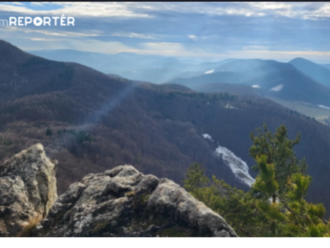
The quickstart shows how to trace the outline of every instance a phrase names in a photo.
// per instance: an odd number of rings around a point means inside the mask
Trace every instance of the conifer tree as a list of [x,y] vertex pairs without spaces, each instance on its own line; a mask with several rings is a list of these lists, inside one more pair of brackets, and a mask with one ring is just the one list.
[[[262,213],[266,215],[271,224],[268,235],[266,236],[281,237],[298,237],[315,237],[330,236],[330,225],[323,220],[325,213],[325,209],[323,204],[315,204],[309,203],[304,199],[311,181],[311,177],[303,174],[299,172],[289,175],[287,180],[286,189],[284,194],[279,194],[279,184],[275,178],[275,168],[273,164],[267,163],[266,156],[262,155],[256,159],[258,165],[260,169],[260,173],[257,177],[255,182],[252,187],[252,192],[265,196],[261,199],[256,199],[255,202],[257,207]],[[266,200],[265,198],[275,195],[278,197],[277,201],[273,202],[273,198]]]
[[183,183],[186,190],[190,193],[197,199],[203,202],[207,206],[212,209],[226,219],[226,220],[235,230],[239,236],[246,236],[250,237],[257,236],[263,236],[268,226],[268,220],[263,213],[256,208],[253,197],[250,192],[246,193],[244,191],[233,188],[222,180],[217,179],[213,174],[211,181],[205,174],[205,170],[201,169],[201,164],[193,163],[188,169],[186,176],[186,178]]
[[208,179],[205,175],[205,169],[203,169],[201,168],[201,164],[195,162],[190,166],[186,175],[186,179],[184,182],[184,187],[189,191],[196,197],[198,198],[200,194],[199,195],[200,188],[209,182],[209,177]]
[[250,150],[250,155],[255,159],[256,165],[252,167],[259,172],[255,182],[252,186],[250,191],[246,193],[231,186],[213,176],[211,181],[206,177],[200,164],[195,163],[190,166],[188,170],[187,177],[184,183],[185,188],[198,199],[225,218],[228,223],[233,227],[240,236],[261,236],[284,237],[330,237],[330,222],[324,220],[325,210],[323,204],[315,204],[309,203],[304,199],[311,181],[311,177],[305,174],[307,166],[304,160],[299,162],[293,151],[293,147],[299,143],[300,134],[293,140],[289,140],[287,136],[287,131],[284,125],[279,127],[274,135],[269,132],[267,126],[264,124],[263,129],[259,128],[256,136],[251,132],[253,144]]
[[[265,163],[273,165],[274,171],[274,178],[278,183],[278,189],[277,193],[274,192],[271,197],[273,202],[277,202],[278,194],[284,194],[287,188],[288,177],[294,173],[298,172],[305,173],[307,169],[307,165],[304,159],[302,161],[298,161],[293,150],[294,146],[299,143],[300,139],[300,134],[298,134],[296,138],[290,141],[287,136],[287,128],[283,125],[276,129],[276,133],[273,135],[268,129],[266,125],[263,125],[263,128],[257,128],[258,133],[255,137],[254,132],[250,134],[253,144],[249,150],[251,155],[255,160],[260,159],[261,156],[264,155],[266,160]],[[260,165],[264,165],[264,163],[258,163],[252,167],[252,168],[259,172],[260,169]]]
[[306,175],[307,165],[304,160],[298,161],[293,151],[293,147],[300,142],[300,134],[293,140],[289,140],[287,136],[287,130],[284,125],[276,129],[276,133],[273,136],[265,124],[262,129],[259,127],[257,137],[252,131],[251,136],[253,143],[250,149],[250,155],[256,160],[257,164],[253,166],[259,173],[254,184],[252,185],[251,192],[256,199],[255,203],[258,209],[266,215],[271,224],[269,230],[268,236],[326,236],[330,234],[329,230],[329,225],[325,224],[323,218],[325,214],[325,210],[322,204],[315,204],[309,203],[304,199],[311,181],[311,177]]

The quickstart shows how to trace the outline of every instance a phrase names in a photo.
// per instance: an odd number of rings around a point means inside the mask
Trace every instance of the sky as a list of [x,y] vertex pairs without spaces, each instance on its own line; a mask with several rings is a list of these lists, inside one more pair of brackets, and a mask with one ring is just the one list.
[[0,2],[0,20],[23,16],[37,17],[70,16],[75,18],[75,26],[9,26],[0,26],[0,38],[13,44],[24,50],[67,49],[113,54],[123,52],[131,52],[139,54],[151,54],[175,57],[193,61],[215,61],[230,58],[249,58],[272,59],[285,62],[297,57],[302,57],[318,63],[330,63],[330,2],[190,2],[62,2]]

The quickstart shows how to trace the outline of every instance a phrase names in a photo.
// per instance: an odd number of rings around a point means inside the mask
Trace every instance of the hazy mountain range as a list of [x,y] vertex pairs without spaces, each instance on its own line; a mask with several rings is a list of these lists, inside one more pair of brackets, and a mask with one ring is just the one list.
[[323,67],[329,70],[330,70],[330,64],[322,64]]
[[[182,71],[199,71],[204,72],[198,77],[218,75],[229,80],[225,82],[227,88],[243,93],[245,88],[251,90],[249,95],[234,95],[227,93],[205,93],[195,91],[188,86],[191,78],[182,85],[175,83],[160,85],[135,81],[144,81],[138,78],[131,80],[125,79],[125,75],[110,70],[105,74],[77,63],[57,62],[31,55],[4,41],[0,41],[0,160],[4,160],[19,151],[37,142],[43,143],[50,157],[59,160],[57,172],[59,193],[64,191],[73,182],[90,172],[102,172],[107,169],[123,164],[132,164],[145,174],[152,173],[159,177],[168,177],[181,184],[188,167],[192,162],[202,163],[209,176],[213,174],[230,184],[242,189],[247,189],[248,184],[242,180],[242,175],[249,180],[257,174],[246,168],[253,165],[254,161],[248,154],[248,150],[252,143],[249,137],[250,132],[266,123],[272,131],[283,123],[288,128],[291,139],[300,131],[302,138],[295,150],[299,158],[305,157],[309,166],[308,173],[314,178],[306,199],[316,202],[323,202],[329,213],[330,207],[329,191],[330,183],[329,179],[330,129],[317,121],[282,106],[262,97],[265,92],[284,98],[291,97],[296,99],[305,98],[312,102],[317,100],[312,97],[308,98],[302,87],[310,91],[314,90],[326,102],[327,87],[303,74],[291,64],[259,60],[229,60],[225,62],[197,65]],[[174,60],[155,58],[155,65],[175,64]],[[210,92],[213,84],[220,85],[218,81],[210,81],[208,86]],[[130,70],[129,66],[134,61],[128,61],[126,71]],[[136,59],[136,65],[143,65]],[[253,84],[261,87],[252,88]]]
[[[68,61],[80,63],[93,68],[107,74],[114,74],[129,79],[157,83],[163,83],[180,84],[188,87],[194,90],[205,92],[219,92],[228,91],[232,93],[243,92],[250,94],[266,97],[268,96],[291,101],[299,101],[315,105],[321,105],[330,106],[330,70],[326,69],[326,65],[320,65],[302,58],[297,58],[287,63],[278,62],[274,60],[248,59],[228,59],[217,62],[209,62],[198,64],[186,64],[174,58],[151,55],[141,55],[130,53],[122,53],[111,55],[77,51],[73,50],[43,50],[39,51],[31,51],[31,53],[45,58],[60,61]],[[249,85],[252,89],[249,89],[245,86],[235,86],[231,87],[227,84]]]
[[174,58],[154,55],[142,55],[131,53],[105,54],[80,51],[67,49],[65,50],[45,50],[29,51],[29,53],[48,59],[58,61],[74,62],[82,64],[107,74],[116,74],[129,79],[141,81],[147,81],[155,83],[162,83],[178,77],[188,77],[202,73],[210,68],[216,67],[224,63],[234,60],[235,59],[229,59],[217,62],[207,62],[199,64],[188,64]]
[[[226,63],[202,74],[197,76],[186,78],[176,78],[168,83],[175,83],[184,85],[196,90],[203,91],[211,91],[209,84],[213,84],[215,93],[218,89],[216,84],[234,84],[247,85],[251,87],[255,93],[261,96],[274,96],[281,99],[299,101],[305,102],[317,105],[320,104],[330,106],[330,88],[324,85],[325,81],[319,81],[302,72],[304,69],[298,69],[290,63],[281,63],[276,61],[254,59],[238,60]],[[330,71],[318,65],[314,64],[319,69],[328,72],[330,80]]]
[[327,86],[330,86],[330,70],[325,68],[327,68],[327,65],[325,65],[321,66],[308,60],[301,58],[297,58],[295,59],[290,61],[289,63],[291,64],[300,71],[316,81],[321,83]]

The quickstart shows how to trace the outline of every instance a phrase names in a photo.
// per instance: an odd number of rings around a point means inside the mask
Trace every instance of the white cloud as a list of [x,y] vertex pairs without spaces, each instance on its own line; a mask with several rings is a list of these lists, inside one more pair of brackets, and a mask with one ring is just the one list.
[[252,7],[260,9],[267,10],[273,9],[271,10],[284,9],[288,9],[292,8],[291,4],[290,3],[276,2],[250,2],[252,3],[247,3]]
[[167,56],[191,57],[206,57],[210,58],[214,57],[217,58],[225,56],[223,55],[225,54],[211,53],[207,53],[201,49],[199,48],[193,48],[188,50],[184,45],[179,43],[161,42],[146,42],[148,43],[143,43],[141,44],[143,49],[139,50],[131,50],[131,52],[141,53],[146,54],[157,54]]
[[249,3],[250,6],[260,10],[267,11],[268,13],[291,18],[313,19],[315,20],[319,18],[330,17],[330,4],[326,2],[301,2],[297,3],[291,2],[268,2],[264,3],[259,2],[255,3]]
[[299,55],[306,56],[310,55],[309,56],[313,55],[318,56],[330,56],[330,51],[276,51],[258,50],[250,50],[244,52],[253,53],[258,53],[275,54],[275,55],[278,54],[290,55],[301,56]]
[[31,2],[31,5],[38,6],[44,6],[42,3],[38,2]]
[[[212,15],[238,15],[250,17],[255,16],[275,15],[293,18],[314,19],[330,17],[330,3],[324,2],[247,2],[229,3],[221,2],[215,3],[193,2],[186,3],[186,2],[116,2],[53,2],[50,4],[61,6],[59,10],[33,10],[17,2],[0,4],[1,11],[10,11],[34,15],[38,14],[61,15],[83,16],[104,17],[120,17],[143,18],[148,18],[155,17],[149,12],[160,12],[171,11],[181,13],[194,13]],[[51,3],[44,2],[40,3],[33,2],[32,5],[46,5]]]
[[10,4],[19,5],[24,5],[22,3],[18,2],[10,2]]
[[316,105],[321,108],[330,110],[330,107],[323,105]]
[[315,19],[325,17],[330,17],[330,3],[324,2],[249,2],[225,3],[209,4],[201,2],[187,3],[179,3],[171,2],[161,3],[143,3],[139,6],[134,4],[130,4],[131,7],[146,9],[154,11],[172,11],[182,13],[194,13],[212,15],[238,15],[250,17],[251,16],[259,16],[272,15],[283,16],[292,18]]
[[286,62],[297,57],[303,57],[310,60],[315,61],[327,61],[323,63],[328,63],[328,60],[330,63],[330,51],[279,51],[259,50],[240,50],[236,51],[227,51],[225,58],[238,58],[247,59],[252,58],[267,59],[271,59]]
[[89,33],[68,32],[64,31],[59,32],[55,32],[40,30],[24,29],[23,32],[26,33],[37,33],[42,34],[48,36],[52,36],[67,37],[71,38],[80,37],[95,37],[100,35],[93,32]]
[[259,50],[263,49],[267,49],[265,46],[261,46],[253,45],[251,46],[244,46],[243,48],[244,50],[255,49],[261,49]]
[[150,35],[143,34],[133,33],[115,32],[117,33],[112,33],[111,36],[127,37],[134,38],[152,39],[157,39],[154,36]]
[[188,37],[189,39],[196,40],[198,38],[194,35],[189,35]]
[[153,16],[147,14],[141,13],[136,13],[128,8],[128,3],[113,3],[94,2],[90,3],[86,2],[72,2],[68,3],[60,2],[52,2],[52,4],[56,4],[61,6],[62,8],[54,10],[34,10],[27,7],[16,6],[4,4],[0,4],[0,10],[7,12],[16,12],[24,14],[37,15],[37,14],[58,15],[68,15],[77,17],[81,16],[102,17],[130,17],[149,18]]
[[41,38],[30,38],[30,40],[35,41],[55,41],[55,39]]
[[325,18],[325,17],[329,18],[330,16],[330,4],[328,3],[326,4],[325,4],[320,8],[319,9],[312,12],[309,12],[305,13],[304,18],[305,19],[312,19],[314,20],[320,18]]
[[82,40],[66,38],[57,39],[55,38],[51,39],[49,38],[37,38],[39,37],[34,38],[32,37],[30,42],[26,40],[10,41],[10,42],[22,49],[27,51],[32,50],[39,50],[41,46],[43,50],[44,49],[71,49],[90,52],[96,52],[101,53],[112,54],[119,53],[124,51],[128,51],[132,48],[126,46],[119,42],[106,42],[90,39],[86,40]]

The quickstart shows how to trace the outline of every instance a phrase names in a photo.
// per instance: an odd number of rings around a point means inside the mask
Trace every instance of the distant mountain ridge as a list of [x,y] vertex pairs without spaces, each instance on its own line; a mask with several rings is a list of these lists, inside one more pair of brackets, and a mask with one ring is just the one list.
[[[44,58],[62,62],[74,62],[82,64],[107,74],[116,74],[129,79],[140,81],[147,81],[155,83],[175,83],[178,78],[189,78],[219,72],[240,72],[244,71],[245,76],[248,80],[252,75],[252,79],[256,77],[256,70],[261,71],[261,66],[268,70],[272,70],[272,66],[277,67],[281,64],[284,66],[291,64],[298,70],[318,82],[330,87],[330,65],[320,65],[308,60],[301,58],[292,59],[289,63],[283,63],[272,60],[250,59],[227,59],[216,62],[206,62],[198,64],[188,64],[172,57],[167,57],[156,55],[144,55],[124,52],[116,54],[108,54],[80,51],[69,49],[60,49],[58,50],[43,50],[29,51],[30,53]],[[243,61],[249,61],[249,63],[240,63]],[[215,83],[213,82],[207,81],[207,83]],[[248,73],[249,69],[251,73]]]
[[[224,93],[201,93],[176,85],[158,85],[142,82],[137,83],[131,80],[110,76],[76,63],[55,62],[28,54],[6,42],[0,41],[0,85],[1,89],[0,114],[0,161],[5,160],[19,151],[41,141],[50,158],[62,161],[57,165],[58,191],[62,194],[72,182],[81,180],[85,174],[102,172],[119,164],[134,164],[137,169],[145,174],[151,173],[159,177],[167,177],[181,184],[190,163],[197,162],[203,164],[208,176],[214,175],[235,187],[247,189],[221,156],[214,156],[217,146],[225,147],[251,167],[255,162],[248,154],[248,150],[252,143],[249,134],[265,122],[273,132],[282,123],[288,128],[290,139],[300,132],[302,137],[300,143],[295,150],[299,159],[305,157],[309,166],[308,173],[313,177],[313,183],[307,195],[308,200],[316,203],[322,201],[330,212],[329,185],[328,177],[330,170],[328,165],[330,150],[330,129],[317,121],[289,110],[269,100],[258,97],[242,97]],[[257,174],[253,171],[248,170],[253,178]],[[214,141],[205,139],[207,133]],[[280,89],[275,81],[273,88]],[[285,86],[280,90],[275,92],[285,91]]]
[[330,71],[330,64],[321,64],[322,66]]
[[305,59],[301,58],[296,58],[292,60],[289,63],[293,65],[300,71],[315,80],[329,87],[330,87],[330,71],[322,66]]
[[175,58],[156,55],[144,55],[124,52],[115,54],[106,54],[73,50],[71,49],[61,49],[57,50],[42,50],[28,51],[32,54],[48,59],[63,62],[73,62],[82,64],[104,73],[107,74],[116,74],[129,79],[140,81],[147,81],[155,83],[161,83],[166,82],[180,76],[192,73],[194,74],[197,71],[201,73],[213,67],[216,67],[222,64],[235,60],[236,59],[228,59],[216,62],[207,62],[199,64],[185,63]]
[[182,84],[194,90],[212,92],[211,84],[215,87],[213,92],[217,92],[216,84],[233,84],[248,85],[253,88],[254,92],[259,95],[270,96],[275,96],[278,98],[286,100],[299,101],[311,103],[316,105],[321,104],[328,106],[330,106],[330,88],[323,85],[309,76],[303,73],[290,63],[283,63],[272,60],[248,59],[242,60],[235,60],[224,64],[216,68],[211,73],[185,78],[179,78],[169,81],[168,83]]

